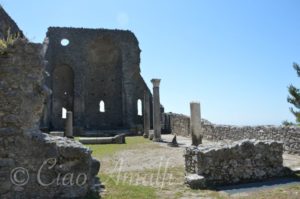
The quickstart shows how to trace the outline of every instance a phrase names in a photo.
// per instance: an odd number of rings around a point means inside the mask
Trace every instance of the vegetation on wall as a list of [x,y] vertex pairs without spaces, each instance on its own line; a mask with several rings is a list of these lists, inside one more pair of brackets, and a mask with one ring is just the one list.
[[5,55],[7,54],[7,50],[8,46],[14,45],[13,44],[17,38],[18,39],[20,37],[19,34],[12,34],[10,33],[10,29],[8,29],[7,34],[7,38],[0,38],[0,55]]

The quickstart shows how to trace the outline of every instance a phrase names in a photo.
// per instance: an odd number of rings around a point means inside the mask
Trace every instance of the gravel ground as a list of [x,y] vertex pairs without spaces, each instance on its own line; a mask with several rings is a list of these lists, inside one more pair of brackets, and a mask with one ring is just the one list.
[[[119,171],[121,164],[121,171],[125,172],[134,171],[139,171],[147,169],[157,169],[161,167],[165,168],[166,166],[171,167],[184,167],[184,160],[183,153],[185,147],[191,145],[191,140],[185,137],[177,136],[177,142],[179,143],[179,147],[170,147],[165,143],[153,143],[145,145],[145,147],[129,150],[121,151],[111,157],[101,160],[105,162],[110,161],[108,162],[114,166],[112,167],[101,167],[105,169],[104,171],[110,173]],[[284,165],[293,169],[300,169],[300,156],[288,154],[283,154],[284,161]],[[162,135],[163,140],[166,142],[171,142],[173,135]],[[202,144],[207,145],[214,143],[209,141],[204,140]],[[117,166],[118,170],[115,170]]]

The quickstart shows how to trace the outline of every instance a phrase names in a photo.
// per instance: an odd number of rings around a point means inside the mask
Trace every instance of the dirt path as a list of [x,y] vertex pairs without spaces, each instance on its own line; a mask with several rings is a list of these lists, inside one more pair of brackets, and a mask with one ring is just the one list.
[[[143,146],[139,147],[135,149],[126,150],[118,152],[111,157],[107,157],[101,160],[101,163],[108,165],[103,168],[103,172],[108,173],[116,172],[121,170],[122,172],[141,171],[146,169],[151,170],[159,169],[161,167],[165,167],[167,166],[171,168],[176,167],[184,167],[184,156],[183,158],[184,148],[190,144],[190,139],[184,137],[178,136],[177,140],[181,147],[170,147],[165,143],[148,143]],[[284,154],[283,157],[284,161],[284,165],[293,168],[300,168],[300,156],[288,154]],[[168,135],[163,135],[163,139],[170,142],[174,136]],[[205,141],[204,140],[204,144],[213,144],[213,142]]]
[[[256,194],[251,192],[238,192],[232,195],[222,191],[200,190],[202,191],[191,191],[188,187],[183,184],[184,178],[184,159],[183,155],[186,146],[189,146],[191,142],[189,138],[182,137],[178,136],[177,140],[181,147],[170,147],[165,143],[159,143],[149,142],[142,144],[138,144],[136,147],[116,152],[114,155],[101,158],[101,172],[107,174],[117,175],[117,173],[121,173],[121,178],[127,175],[134,176],[133,179],[140,177],[139,174],[149,177],[150,174],[156,176],[157,171],[162,171],[168,168],[168,174],[173,174],[171,184],[166,184],[170,182],[166,180],[165,185],[162,189],[158,186],[147,183],[145,186],[151,186],[155,187],[160,198],[165,199],[176,198],[181,199],[212,198],[236,198]],[[284,154],[283,157],[284,161],[284,165],[293,168],[300,168],[300,156],[288,154]],[[168,135],[163,135],[163,140],[170,142],[174,136]],[[210,145],[215,143],[208,141],[204,141],[204,144]],[[153,182],[152,181],[148,178],[148,182]],[[138,177],[134,175],[138,173]]]

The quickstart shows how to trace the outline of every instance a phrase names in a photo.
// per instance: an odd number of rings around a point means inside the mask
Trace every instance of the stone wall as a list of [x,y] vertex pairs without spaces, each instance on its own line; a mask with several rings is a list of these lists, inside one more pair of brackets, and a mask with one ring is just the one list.
[[[179,114],[170,112],[168,113],[163,113],[162,116],[162,128],[163,132],[168,133],[174,134],[182,136],[190,136],[190,117],[182,114]],[[201,122],[202,125],[211,125],[211,123],[205,119],[202,119]]]
[[240,126],[221,125],[217,125],[211,124],[205,123],[207,124],[202,124],[202,130],[204,138],[205,139],[216,141],[229,140],[237,141],[238,140],[246,139],[269,140],[281,141],[284,145],[284,150],[290,153],[300,154],[300,128],[295,126],[246,126],[238,127]]
[[170,133],[183,136],[189,136],[190,134],[190,119],[189,117],[182,114],[168,113],[164,113],[163,116],[164,119],[162,123],[163,132]]
[[[22,32],[17,25],[10,17],[6,12],[0,4],[0,37],[1,39],[5,39],[9,36],[15,36],[24,37],[23,33]],[[11,35],[8,35],[9,34]]]
[[[291,174],[290,170],[282,166],[283,160],[282,156],[283,152],[283,147],[282,143],[271,141],[244,140],[228,144],[223,144],[219,143],[211,146],[187,147],[185,153],[185,169],[187,174],[186,178],[186,182],[193,188],[209,187],[210,186],[234,184],[244,182],[248,182],[257,181],[270,178],[283,176]],[[195,176],[190,174],[196,174],[200,177],[195,181]]]
[[97,180],[95,177],[99,171],[100,163],[91,157],[91,151],[79,143],[70,139],[51,136],[40,132],[39,128],[39,124],[43,109],[45,97],[47,90],[44,84],[44,73],[43,46],[39,44],[28,43],[25,39],[17,39],[13,45],[9,46],[5,55],[0,56],[0,162],[0,199],[29,198],[35,199],[40,198],[48,199],[55,198],[84,198],[89,192],[97,189]]
[[[203,118],[201,121],[202,134],[204,139],[215,141],[222,141],[227,140],[236,141],[246,139],[269,140],[281,141],[284,145],[284,150],[290,153],[295,154],[300,154],[300,127],[294,126],[271,126],[273,125],[265,126],[243,126],[223,125],[219,125],[213,124]],[[163,132],[175,134],[183,136],[190,136],[190,117],[181,114],[169,113],[163,113],[163,122],[162,124]]]
[[[44,117],[42,127],[55,131],[59,131],[63,130],[62,107],[73,112],[74,118],[75,134],[85,135],[85,131],[94,131],[99,136],[104,135],[102,131],[114,130],[119,133],[120,130],[135,131],[137,127],[143,124],[142,116],[138,116],[138,100],[140,99],[143,104],[144,91],[148,92],[151,99],[152,95],[140,73],[140,50],[137,39],[131,31],[100,29],[70,28],[50,27],[47,32],[47,36],[49,40],[49,46],[46,54],[46,58],[49,62],[47,69],[50,75],[47,79],[47,86],[53,90],[53,94],[48,98],[47,111]],[[102,100],[106,108],[104,112],[99,112],[99,105]],[[60,43],[64,40],[68,40],[69,43],[65,46]]]

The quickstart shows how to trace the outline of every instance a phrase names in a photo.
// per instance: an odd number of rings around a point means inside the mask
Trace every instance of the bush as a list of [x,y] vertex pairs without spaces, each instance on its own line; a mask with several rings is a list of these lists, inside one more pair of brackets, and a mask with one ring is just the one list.
[[20,37],[19,34],[12,34],[10,33],[10,29],[8,29],[7,34],[7,38],[0,39],[0,55],[5,55],[7,54],[7,50],[8,46],[14,45],[13,44],[15,41],[16,40]]
[[286,120],[282,122],[282,125],[285,126],[291,126],[296,125],[292,122],[290,122]]

